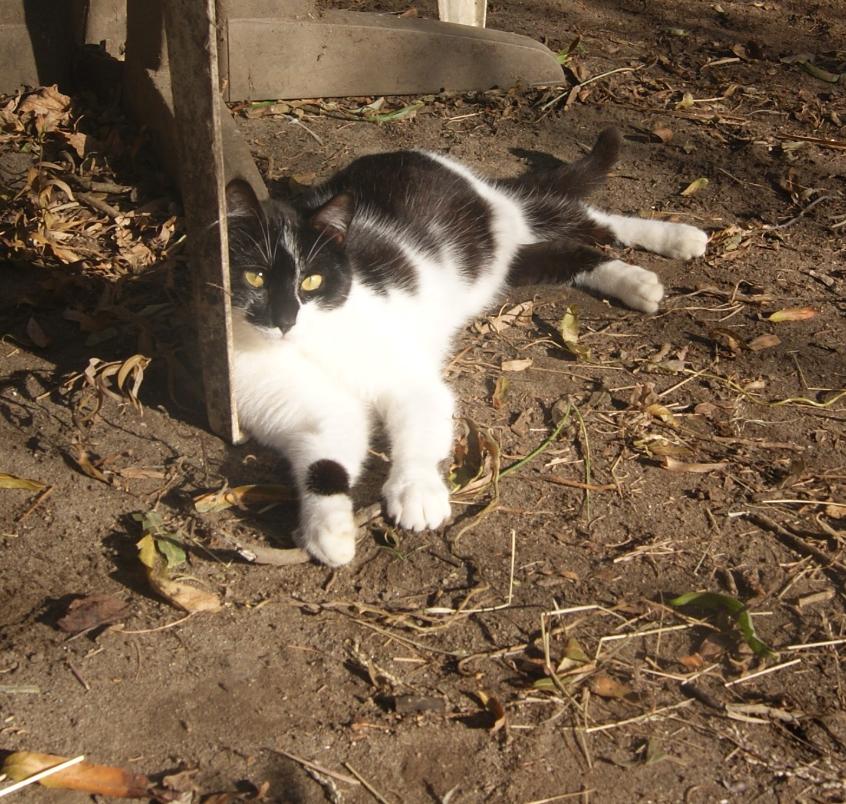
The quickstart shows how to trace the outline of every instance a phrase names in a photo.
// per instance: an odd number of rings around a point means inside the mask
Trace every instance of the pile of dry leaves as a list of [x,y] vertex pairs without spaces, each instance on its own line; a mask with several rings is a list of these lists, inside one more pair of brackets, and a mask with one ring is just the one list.
[[[112,279],[134,274],[170,258],[183,239],[180,218],[174,214],[170,197],[141,198],[135,182],[143,139],[112,113],[99,111],[91,116],[78,111],[70,99],[54,86],[50,86],[0,99],[0,167],[2,207],[0,214],[0,243],[11,256],[46,266],[68,265]],[[120,181],[122,174],[131,178],[126,184]]]

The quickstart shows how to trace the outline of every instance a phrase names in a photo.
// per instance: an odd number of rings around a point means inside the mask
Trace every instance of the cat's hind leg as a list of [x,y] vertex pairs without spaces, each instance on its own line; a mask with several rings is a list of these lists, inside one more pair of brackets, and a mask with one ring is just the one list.
[[623,245],[644,249],[670,258],[687,260],[704,255],[708,239],[707,233],[691,225],[654,220],[608,213],[586,206],[586,212],[593,221],[610,230],[616,240]]
[[509,280],[512,284],[539,283],[566,283],[584,287],[603,295],[615,298],[634,309],[649,313],[655,313],[664,294],[663,286],[655,273],[639,266],[628,264],[619,260],[609,260],[607,255],[598,249],[570,239],[559,239],[521,247],[510,270]]
[[415,531],[436,528],[443,524],[450,516],[449,492],[440,465],[450,454],[453,441],[453,427],[452,416],[454,404],[451,392],[439,377],[416,377],[397,378],[396,388],[379,399],[377,406],[384,420],[391,446],[391,470],[382,490],[388,515],[402,527]]

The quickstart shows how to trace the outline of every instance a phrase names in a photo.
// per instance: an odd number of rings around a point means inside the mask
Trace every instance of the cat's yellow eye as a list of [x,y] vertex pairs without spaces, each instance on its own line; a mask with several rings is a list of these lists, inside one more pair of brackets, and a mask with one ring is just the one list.
[[322,276],[318,274],[313,274],[306,277],[301,283],[301,289],[306,292],[316,291],[322,284],[323,280]]
[[261,288],[264,284],[264,278],[262,274],[257,272],[247,271],[244,274],[244,278],[248,285],[254,288]]

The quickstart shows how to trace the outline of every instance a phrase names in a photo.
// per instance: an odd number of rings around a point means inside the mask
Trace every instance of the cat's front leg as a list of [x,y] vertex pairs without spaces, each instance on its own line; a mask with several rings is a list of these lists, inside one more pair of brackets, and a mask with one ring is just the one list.
[[283,450],[289,459],[300,494],[300,523],[295,535],[296,542],[319,561],[332,567],[344,566],[354,558],[358,529],[355,524],[350,489],[359,476],[366,454],[369,437],[369,423],[364,406],[359,403],[341,404],[341,398],[336,394],[332,411],[325,416],[314,417],[297,432],[288,436]]
[[402,390],[393,392],[381,400],[378,405],[390,438],[392,466],[383,490],[388,515],[404,528],[415,531],[437,528],[449,519],[451,513],[448,490],[440,464],[450,455],[453,439],[453,398],[451,392],[439,377],[432,377],[427,383],[403,384]]

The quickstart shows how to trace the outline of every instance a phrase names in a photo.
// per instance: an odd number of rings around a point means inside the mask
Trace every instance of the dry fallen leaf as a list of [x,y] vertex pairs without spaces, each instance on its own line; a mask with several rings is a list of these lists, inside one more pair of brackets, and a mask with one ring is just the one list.
[[220,599],[214,593],[203,590],[189,584],[182,580],[171,578],[168,567],[181,562],[177,547],[167,539],[156,539],[152,532],[147,531],[136,545],[139,552],[139,559],[145,567],[149,583],[155,591],[173,605],[190,613],[205,611],[218,611],[221,607]]
[[462,434],[455,443],[453,461],[449,474],[452,496],[462,499],[472,497],[479,491],[491,485],[498,478],[500,460],[499,445],[488,432],[466,417],[462,422]]
[[148,569],[148,580],[155,591],[175,606],[189,613],[204,611],[218,611],[222,606],[219,599],[215,594],[190,585],[184,581],[174,580],[169,577],[166,569],[160,567],[155,570]]
[[529,368],[533,363],[533,359],[529,358],[522,358],[524,359],[503,360],[501,366],[502,371],[515,372],[520,372]]
[[660,142],[665,144],[671,141],[673,137],[673,132],[670,128],[660,126],[653,129],[652,133]]
[[672,412],[662,404],[656,402],[656,403],[651,404],[646,408],[646,412],[671,427],[677,428],[678,424]]
[[[80,763],[43,779],[38,783],[45,787],[80,791],[93,795],[128,798],[145,798],[149,796],[150,781],[145,775],[132,773],[121,768],[91,764],[87,762]],[[67,757],[23,751],[7,755],[1,771],[14,781],[25,779],[41,771],[66,761]]]
[[26,334],[35,346],[42,348],[46,348],[52,342],[39,323],[34,317],[30,317],[26,325]]
[[763,334],[749,341],[745,346],[752,351],[759,351],[777,346],[782,342],[779,337],[773,334]]
[[705,473],[725,469],[729,464],[725,462],[715,463],[689,463],[678,461],[671,456],[667,455],[663,457],[663,467],[669,471],[674,472]]
[[775,322],[788,322],[808,320],[814,318],[817,314],[814,308],[804,307],[802,308],[786,308],[775,312],[768,316],[768,320]]
[[224,510],[231,507],[243,508],[253,506],[268,506],[291,501],[296,499],[296,493],[288,486],[269,484],[252,484],[229,488],[224,488],[218,491],[199,494],[193,498],[195,509],[201,513],[212,513]]
[[57,620],[57,624],[60,629],[71,634],[76,634],[116,622],[128,613],[128,606],[125,601],[110,595],[90,595],[70,600],[65,614]]
[[686,197],[690,196],[708,187],[709,183],[709,179],[705,177],[700,177],[691,182],[685,189],[681,191],[680,195]]
[[694,654],[684,655],[679,657],[678,660],[680,664],[687,669],[693,671],[700,669],[704,666],[705,662],[702,656],[698,653],[692,653]]
[[506,713],[503,705],[495,696],[489,695],[483,691],[479,691],[478,697],[488,713],[493,719],[493,723],[490,729],[490,734],[495,734],[506,726]]
[[593,693],[603,698],[623,698],[632,692],[631,687],[617,680],[605,673],[601,672],[591,678],[590,683],[590,688]]
[[18,477],[10,474],[0,473],[0,489],[23,489],[31,491],[40,491],[47,486],[40,482]]
[[564,315],[559,323],[558,330],[565,348],[579,360],[586,360],[590,359],[590,349],[579,342],[579,333],[580,323],[578,309],[576,305],[567,307]]
[[505,398],[509,385],[508,379],[504,375],[500,375],[496,380],[491,400],[491,403],[494,408],[498,410],[502,408],[505,402]]
[[492,333],[498,333],[512,326],[526,324],[531,321],[533,310],[533,301],[527,301],[516,305],[500,313],[474,325],[474,329],[481,334]]

